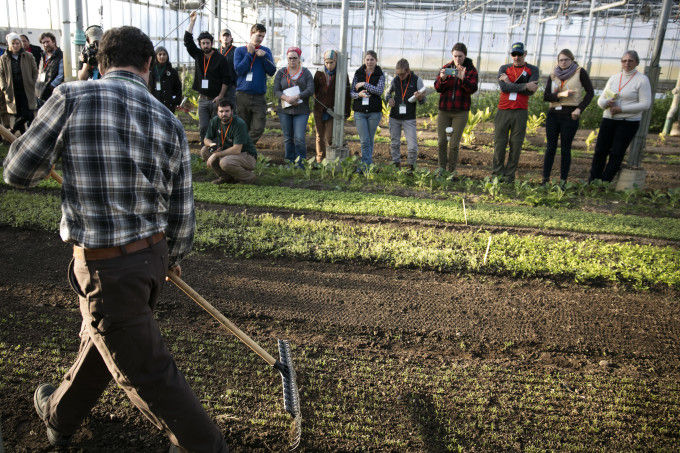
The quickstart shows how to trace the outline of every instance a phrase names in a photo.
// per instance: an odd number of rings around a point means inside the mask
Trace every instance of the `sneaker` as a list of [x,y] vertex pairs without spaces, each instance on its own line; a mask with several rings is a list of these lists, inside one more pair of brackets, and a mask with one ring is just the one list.
[[210,182],[213,184],[231,184],[235,183],[235,180],[230,176],[222,176]]
[[[40,384],[34,392],[34,405],[39,418],[44,422],[46,422],[46,405],[50,395],[57,389],[50,384]],[[49,426],[46,426],[47,430],[47,437],[50,444],[57,447],[65,447],[69,445],[72,436],[66,436],[56,431]]]

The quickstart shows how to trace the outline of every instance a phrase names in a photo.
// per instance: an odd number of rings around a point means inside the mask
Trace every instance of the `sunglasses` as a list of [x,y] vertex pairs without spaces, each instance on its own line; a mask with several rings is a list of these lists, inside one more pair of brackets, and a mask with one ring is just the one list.
[[511,56],[522,56],[525,54],[517,52],[513,52],[512,51]]

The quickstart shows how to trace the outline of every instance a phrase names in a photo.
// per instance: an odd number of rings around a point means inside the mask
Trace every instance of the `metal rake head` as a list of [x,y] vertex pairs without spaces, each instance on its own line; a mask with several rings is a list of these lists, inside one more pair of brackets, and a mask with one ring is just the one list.
[[287,340],[278,340],[278,347],[280,357],[275,366],[280,372],[282,379],[284,408],[293,418],[290,431],[289,447],[292,450],[298,447],[301,439],[301,426],[302,418],[301,418],[299,393],[296,378],[296,373],[294,367],[290,345]]

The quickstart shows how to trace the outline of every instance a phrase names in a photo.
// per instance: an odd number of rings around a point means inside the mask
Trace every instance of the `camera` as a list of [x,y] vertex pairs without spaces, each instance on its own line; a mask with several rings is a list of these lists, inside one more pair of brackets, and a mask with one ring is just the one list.
[[445,68],[445,75],[450,76],[456,76],[458,75],[458,71],[457,68],[453,67],[455,68]]
[[94,42],[87,47],[83,49],[83,54],[85,63],[92,67],[97,67],[97,60],[96,58],[98,50],[98,41]]

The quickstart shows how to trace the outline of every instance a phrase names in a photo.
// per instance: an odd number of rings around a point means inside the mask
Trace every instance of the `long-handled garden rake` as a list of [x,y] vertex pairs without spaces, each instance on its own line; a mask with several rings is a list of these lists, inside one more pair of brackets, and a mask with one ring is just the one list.
[[[172,272],[168,272],[166,277],[212,316],[241,341],[280,373],[282,379],[284,408],[293,418],[290,430],[289,446],[291,450],[297,448],[301,439],[301,417],[299,393],[290,345],[287,340],[278,340],[279,360],[277,360],[223,315],[206,300],[178,276]],[[0,135],[11,143],[17,138],[8,130],[0,124]],[[49,175],[61,184],[64,179],[52,169]]]
[[212,305],[174,273],[168,271],[167,276],[172,282],[212,316],[241,341],[280,373],[282,380],[284,409],[294,418],[291,425],[289,445],[291,450],[296,448],[299,444],[301,439],[301,418],[299,394],[296,379],[296,374],[293,363],[290,345],[287,340],[278,340],[279,360],[277,360],[217,310]]

